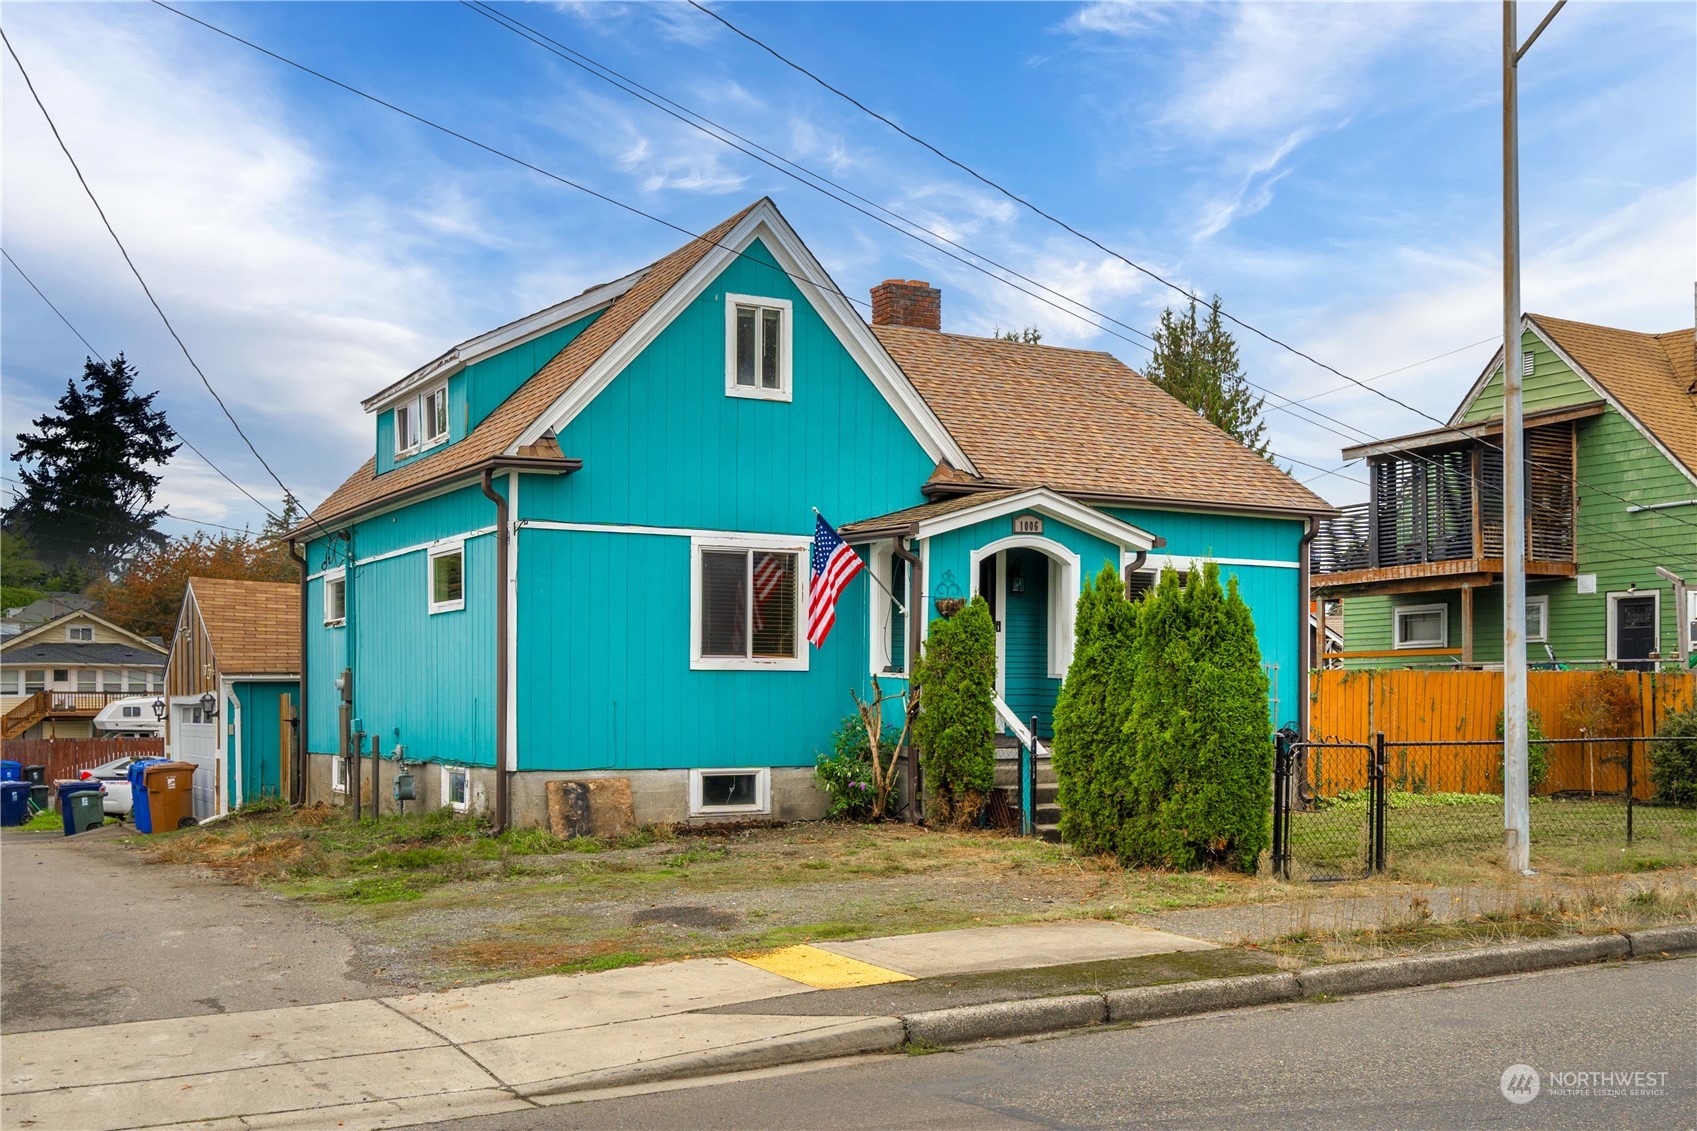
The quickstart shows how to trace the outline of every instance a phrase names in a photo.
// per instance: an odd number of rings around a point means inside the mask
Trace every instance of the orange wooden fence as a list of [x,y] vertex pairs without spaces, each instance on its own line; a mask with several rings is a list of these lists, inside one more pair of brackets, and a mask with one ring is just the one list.
[[[1399,742],[1501,741],[1496,729],[1503,702],[1503,675],[1498,671],[1323,670],[1311,673],[1311,740],[1318,742],[1371,743],[1376,732],[1386,734],[1391,787],[1433,792],[1501,793],[1501,749],[1496,746],[1397,747]],[[1594,693],[1599,680],[1623,680],[1637,698],[1636,716],[1614,734],[1653,735],[1667,715],[1697,704],[1697,673],[1537,671],[1528,673],[1528,706],[1538,714],[1546,737],[1581,738],[1572,708]],[[1648,743],[1596,742],[1548,746],[1549,773],[1537,793],[1588,791],[1617,794],[1626,788],[1626,749],[1631,748],[1635,798],[1649,798]],[[1366,787],[1366,762],[1351,751],[1319,751],[1319,766],[1312,783],[1321,796]]]
[[39,764],[45,766],[47,782],[76,778],[83,769],[91,769],[121,757],[164,757],[164,740],[159,738],[107,738],[103,739],[12,739],[0,744],[3,757],[26,765]]

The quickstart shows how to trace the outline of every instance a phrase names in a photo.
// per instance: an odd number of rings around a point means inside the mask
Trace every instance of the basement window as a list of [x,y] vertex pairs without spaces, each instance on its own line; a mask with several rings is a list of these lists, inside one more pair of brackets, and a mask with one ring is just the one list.
[[1447,646],[1447,605],[1424,605],[1397,607],[1394,612],[1394,647],[1399,648],[1441,648]]
[[696,769],[691,771],[690,786],[690,814],[695,817],[722,814],[762,814],[770,812],[770,770],[766,768],[741,768],[737,769]]
[[469,771],[465,766],[442,766],[442,790],[443,804],[456,812],[466,812],[469,805]]

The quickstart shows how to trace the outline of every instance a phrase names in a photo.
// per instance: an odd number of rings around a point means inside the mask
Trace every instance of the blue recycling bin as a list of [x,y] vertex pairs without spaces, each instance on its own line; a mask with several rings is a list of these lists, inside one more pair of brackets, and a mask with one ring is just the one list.
[[65,836],[71,836],[104,823],[104,804],[102,784],[94,779],[58,782],[59,803]]
[[23,777],[23,767],[21,762],[10,760],[0,760],[0,782],[20,781]]
[[30,783],[21,781],[0,781],[0,826],[17,826],[27,822],[29,818]]
[[136,832],[148,834],[154,832],[144,777],[146,768],[169,760],[164,758],[140,759],[130,764],[127,774],[130,785],[132,804],[132,818]]

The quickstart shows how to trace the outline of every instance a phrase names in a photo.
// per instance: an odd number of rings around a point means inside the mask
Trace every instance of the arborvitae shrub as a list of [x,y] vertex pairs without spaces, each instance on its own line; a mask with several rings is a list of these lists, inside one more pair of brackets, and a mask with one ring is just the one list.
[[1117,853],[1120,828],[1128,814],[1126,788],[1131,769],[1132,741],[1126,727],[1131,715],[1133,662],[1136,633],[1137,607],[1127,600],[1119,573],[1109,564],[1083,590],[1076,610],[1074,655],[1055,705],[1052,762],[1057,778],[1061,836],[1078,850],[1094,853]]
[[1658,803],[1697,808],[1697,706],[1667,716],[1658,731],[1658,735],[1675,741],[1649,743],[1650,777],[1655,789],[1655,799]]
[[915,666],[914,681],[919,690],[919,711],[913,730],[920,751],[929,811],[936,823],[965,828],[976,819],[994,785],[995,755],[994,743],[995,627],[986,601],[977,596],[954,617],[932,621],[923,656]]

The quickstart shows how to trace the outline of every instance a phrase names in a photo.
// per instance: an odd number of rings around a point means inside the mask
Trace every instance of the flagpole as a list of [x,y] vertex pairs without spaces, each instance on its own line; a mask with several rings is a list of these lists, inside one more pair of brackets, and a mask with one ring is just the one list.
[[[908,611],[902,601],[877,576],[875,570],[865,571],[868,577],[886,593],[894,603],[903,616],[908,616]],[[815,515],[822,518],[822,514],[816,506],[810,508]]]

